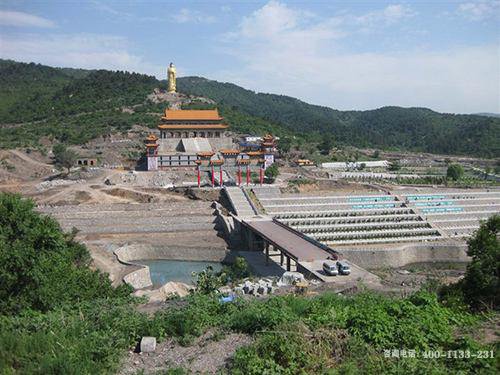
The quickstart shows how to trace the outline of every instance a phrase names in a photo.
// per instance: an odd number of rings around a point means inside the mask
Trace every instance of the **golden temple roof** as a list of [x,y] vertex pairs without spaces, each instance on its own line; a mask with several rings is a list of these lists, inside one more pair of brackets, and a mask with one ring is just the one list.
[[249,151],[245,153],[249,156],[259,156],[263,154],[263,152],[261,151]]
[[211,151],[201,151],[197,153],[197,156],[202,157],[210,157],[214,155],[215,153]]
[[220,153],[227,155],[236,155],[240,153],[240,151],[235,149],[222,149],[221,148]]
[[197,125],[191,124],[162,124],[157,127],[160,129],[180,130],[185,129],[204,129],[202,130],[211,129],[227,129],[229,125],[221,124],[201,124]]
[[146,138],[147,141],[157,141],[158,139],[158,137],[157,136],[153,134],[149,134]]
[[169,120],[212,120],[210,121],[217,120],[222,120],[219,114],[217,109],[211,110],[182,110],[166,109],[164,119]]

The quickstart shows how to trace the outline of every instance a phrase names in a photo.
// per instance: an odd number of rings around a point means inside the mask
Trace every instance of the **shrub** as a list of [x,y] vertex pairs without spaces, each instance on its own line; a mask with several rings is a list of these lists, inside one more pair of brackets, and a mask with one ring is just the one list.
[[447,169],[447,178],[452,180],[455,181],[459,180],[463,177],[464,173],[463,167],[459,164],[450,164]]
[[279,170],[277,165],[278,164],[274,163],[272,165],[265,170],[265,176],[268,180],[271,183],[275,181],[279,174]]
[[493,308],[497,309],[500,305],[500,242],[498,237],[500,230],[500,215],[495,215],[481,225],[473,237],[469,238],[467,254],[472,258],[471,264],[468,264],[465,276],[461,284],[462,290],[467,302],[474,308]]
[[113,289],[107,275],[88,269],[90,258],[87,248],[75,242],[71,234],[64,234],[55,220],[34,211],[34,203],[17,195],[2,193],[0,197],[0,286],[0,313],[14,313],[29,308],[44,311],[69,303],[107,297],[124,296],[130,292],[128,287]]

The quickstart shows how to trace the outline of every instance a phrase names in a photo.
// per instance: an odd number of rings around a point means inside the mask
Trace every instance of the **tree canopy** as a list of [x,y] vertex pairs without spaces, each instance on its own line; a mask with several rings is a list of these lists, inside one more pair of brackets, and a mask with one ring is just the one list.
[[14,313],[27,309],[46,311],[68,303],[116,295],[116,290],[111,287],[111,283],[106,275],[88,268],[90,257],[86,247],[74,241],[72,234],[64,234],[55,220],[34,211],[34,203],[17,195],[0,193],[0,286],[0,314]]
[[451,179],[455,181],[459,180],[464,174],[464,170],[462,166],[459,164],[450,164],[447,169],[447,178]]
[[469,239],[467,254],[473,259],[467,267],[465,278],[463,280],[463,291],[466,298],[473,307],[478,308],[490,307],[499,309],[500,305],[500,241],[498,237],[500,230],[500,215],[495,215],[482,224],[473,237]]
[[[368,111],[340,111],[325,107],[312,105],[287,96],[257,93],[232,84],[213,81],[198,77],[182,77],[177,80],[178,91],[186,94],[206,97],[213,100],[233,129],[238,132],[260,135],[270,132],[281,137],[288,136],[301,140],[320,142],[326,138],[333,136],[337,145],[391,149],[447,154],[463,154],[490,157],[500,157],[500,119],[487,116],[443,114],[424,108],[385,107]],[[165,81],[159,81],[154,77],[140,74],[117,71],[66,69],[53,68],[37,64],[29,64],[0,60],[0,124],[8,126],[0,126],[0,148],[7,148],[36,145],[41,137],[47,136],[66,143],[80,144],[102,135],[129,130],[135,123],[155,128],[166,103],[153,103],[146,98],[154,89],[165,85]],[[127,112],[122,111],[123,107],[132,108]]]

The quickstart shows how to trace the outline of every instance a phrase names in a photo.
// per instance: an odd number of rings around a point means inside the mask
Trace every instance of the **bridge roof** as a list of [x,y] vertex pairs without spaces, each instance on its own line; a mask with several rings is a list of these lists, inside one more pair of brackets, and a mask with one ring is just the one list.
[[281,225],[273,221],[267,220],[245,221],[243,222],[256,233],[272,244],[277,246],[287,253],[293,258],[299,261],[310,262],[316,260],[322,260],[333,256],[318,245],[314,244],[314,242],[306,240],[302,235],[290,228]]

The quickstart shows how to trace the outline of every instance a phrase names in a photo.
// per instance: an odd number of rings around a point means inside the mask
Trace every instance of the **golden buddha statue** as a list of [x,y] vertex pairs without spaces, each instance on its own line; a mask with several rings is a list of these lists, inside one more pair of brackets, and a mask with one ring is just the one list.
[[176,69],[172,62],[170,64],[167,70],[168,82],[168,90],[167,88],[168,93],[175,93],[176,91]]

